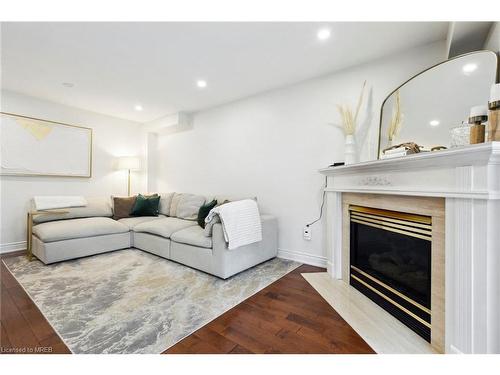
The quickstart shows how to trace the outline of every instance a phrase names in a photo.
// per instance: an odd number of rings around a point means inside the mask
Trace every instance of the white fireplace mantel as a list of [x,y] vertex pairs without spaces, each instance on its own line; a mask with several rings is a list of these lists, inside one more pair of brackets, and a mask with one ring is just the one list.
[[445,197],[445,270],[446,351],[460,353],[500,353],[500,141],[436,152],[417,154],[400,158],[373,161],[344,166],[321,169],[320,172],[328,177],[327,188],[327,235],[326,248],[328,273],[334,278],[342,279],[342,192],[434,197]]

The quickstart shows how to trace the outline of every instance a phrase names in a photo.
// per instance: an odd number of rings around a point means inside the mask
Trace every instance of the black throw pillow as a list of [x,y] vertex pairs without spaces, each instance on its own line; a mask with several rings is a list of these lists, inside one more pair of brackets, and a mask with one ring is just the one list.
[[217,201],[216,200],[212,200],[212,201],[206,204],[201,206],[199,210],[198,215],[197,221],[199,225],[203,228],[205,228],[205,219],[208,215],[211,210],[217,205]]
[[134,205],[131,211],[131,216],[158,216],[159,210],[160,195],[145,196],[141,194],[138,194]]

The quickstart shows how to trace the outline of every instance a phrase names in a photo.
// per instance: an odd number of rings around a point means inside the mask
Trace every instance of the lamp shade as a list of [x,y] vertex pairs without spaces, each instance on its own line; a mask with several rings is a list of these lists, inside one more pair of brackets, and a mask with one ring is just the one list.
[[139,157],[133,156],[124,156],[118,158],[117,168],[123,170],[121,169],[130,170],[137,170],[141,168],[141,161]]

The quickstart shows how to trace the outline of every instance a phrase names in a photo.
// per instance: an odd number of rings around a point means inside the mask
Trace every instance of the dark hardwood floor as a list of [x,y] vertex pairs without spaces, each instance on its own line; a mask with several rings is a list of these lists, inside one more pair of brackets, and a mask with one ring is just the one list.
[[[323,272],[321,268],[303,265],[217,318],[165,351],[168,354],[195,353],[368,353],[374,352],[366,343],[307,282],[300,274],[308,272]],[[33,353],[41,352],[58,353],[69,353],[68,349],[15,279],[1,262],[1,292],[0,296],[1,316],[0,348],[3,354],[17,351]]]
[[[31,354],[40,353],[70,353],[68,348],[55,332],[36,306],[2,262],[0,262],[1,289],[0,292],[0,319],[1,323],[0,342],[0,353],[5,354],[27,353]],[[2,256],[2,258],[10,256],[19,255],[14,253]]]

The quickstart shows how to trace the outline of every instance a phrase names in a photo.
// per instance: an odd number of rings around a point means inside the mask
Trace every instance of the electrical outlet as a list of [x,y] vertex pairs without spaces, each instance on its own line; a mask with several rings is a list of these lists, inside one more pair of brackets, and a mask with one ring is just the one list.
[[310,241],[311,239],[311,228],[306,226],[306,227],[303,228],[303,238],[306,240]]

